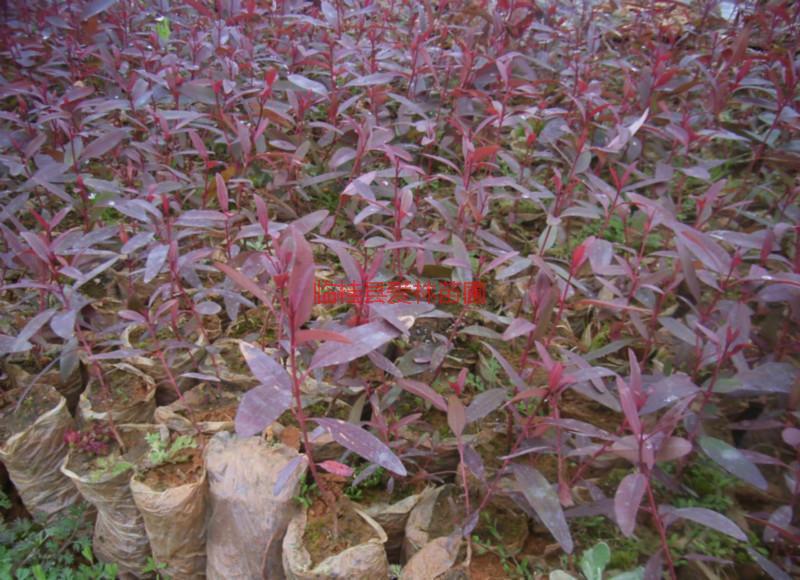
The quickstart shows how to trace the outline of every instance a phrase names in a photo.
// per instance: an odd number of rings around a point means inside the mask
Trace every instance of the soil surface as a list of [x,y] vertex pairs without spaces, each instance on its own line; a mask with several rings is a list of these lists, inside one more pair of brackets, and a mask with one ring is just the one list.
[[134,374],[119,370],[114,370],[105,375],[104,379],[111,393],[111,402],[106,398],[101,385],[96,382],[88,393],[94,412],[104,412],[109,410],[109,402],[112,408],[117,409],[126,407],[136,402],[146,399],[150,389],[146,382]]
[[43,384],[37,384],[25,398],[17,411],[15,410],[19,396],[23,393],[24,389],[19,389],[3,394],[0,410],[0,441],[5,442],[8,438],[30,426],[44,413],[54,408],[58,403],[60,396],[57,391]]
[[312,566],[316,566],[330,556],[335,555],[347,549],[364,543],[373,538],[377,537],[375,530],[361,517],[354,510],[354,505],[345,498],[340,498],[336,505],[336,520],[334,520],[334,510],[319,497],[308,510],[308,518],[304,538],[305,546],[311,556]]
[[156,491],[161,491],[198,481],[202,475],[204,462],[202,448],[188,449],[182,452],[178,461],[172,462],[147,470],[141,479],[147,486]]

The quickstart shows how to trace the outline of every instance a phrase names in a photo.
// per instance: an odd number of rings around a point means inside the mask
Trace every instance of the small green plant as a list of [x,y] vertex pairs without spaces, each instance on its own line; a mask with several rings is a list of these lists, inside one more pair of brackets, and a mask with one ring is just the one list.
[[[604,542],[600,542],[582,553],[579,563],[582,578],[586,580],[603,580],[605,570],[612,561],[611,549],[608,544]],[[644,568],[640,567],[635,569],[610,576],[608,580],[642,580],[644,577]],[[550,574],[551,580],[577,580],[577,578],[568,573],[563,570],[558,570]]]
[[484,525],[481,526],[481,531],[485,532],[483,537],[477,534],[472,535],[473,542],[478,554],[492,553],[497,556],[505,572],[509,578],[517,578],[525,580],[531,580],[535,577],[527,557],[518,558],[508,552],[505,546],[503,545],[504,539],[497,527],[497,523],[488,513],[484,512],[481,515]]
[[97,481],[106,476],[115,477],[134,467],[132,463],[124,460],[117,453],[113,452],[109,455],[104,457],[98,457],[95,461],[95,468],[90,473],[90,480]]
[[0,578],[20,580],[32,579],[41,580],[111,580],[117,577],[117,565],[96,562],[92,549],[92,519],[86,517],[86,504],[70,507],[62,516],[47,524],[37,522],[27,519],[19,519],[8,523],[0,519]]
[[167,564],[161,562],[157,562],[152,556],[148,557],[146,566],[142,569],[142,573],[147,574],[154,574],[156,579],[157,580],[169,580],[169,576],[163,574],[163,570],[167,569]]
[[170,24],[169,19],[161,15],[157,20],[156,25],[156,32],[161,41],[165,43],[168,42],[171,35]]
[[10,499],[4,491],[0,490],[0,509],[9,509],[13,506]]
[[[344,491],[348,498],[354,501],[358,501],[362,499],[364,490],[374,488],[380,486],[383,480],[383,476],[385,471],[383,468],[378,468],[371,474],[356,486],[348,486]],[[363,468],[356,472],[363,471],[364,470]]]
[[587,580],[602,580],[604,571],[611,559],[611,551],[607,543],[601,542],[593,547],[583,552],[580,561],[580,567],[583,574]]
[[297,495],[295,495],[293,499],[302,507],[308,509],[312,504],[317,491],[317,487],[315,483],[309,479],[304,479],[300,484],[300,488]]
[[179,462],[179,456],[183,450],[192,449],[197,448],[197,443],[193,437],[186,435],[179,435],[170,446],[169,441],[162,438],[160,433],[148,433],[145,438],[150,447],[150,451],[148,457],[148,461],[151,467],[156,467],[168,463],[175,463]]

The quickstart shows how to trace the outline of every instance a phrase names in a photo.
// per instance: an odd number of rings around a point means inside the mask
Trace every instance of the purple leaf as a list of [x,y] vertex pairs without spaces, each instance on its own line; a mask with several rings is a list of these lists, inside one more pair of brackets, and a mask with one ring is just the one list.
[[649,386],[648,393],[648,398],[645,404],[640,411],[643,416],[652,413],[677,402],[686,397],[695,394],[700,391],[687,375],[681,374],[674,374],[659,380]]
[[328,431],[336,442],[365,459],[401,476],[406,476],[407,472],[401,461],[397,457],[386,445],[369,432],[357,426],[338,419],[322,418],[313,418],[315,422]]
[[474,398],[466,410],[466,415],[467,423],[472,423],[479,420],[493,412],[505,403],[507,399],[505,389],[501,388],[496,388],[479,394]]
[[281,470],[278,474],[273,488],[273,495],[277,496],[281,494],[286,485],[294,474],[298,466],[307,460],[305,455],[299,455],[288,462]]
[[529,334],[536,329],[537,326],[527,320],[520,318],[515,318],[502,334],[502,338],[504,341],[508,341],[520,336]]
[[17,336],[12,346],[12,352],[18,352],[21,350],[25,350],[30,347],[29,340],[32,337],[47,323],[56,312],[53,308],[41,312],[29,320]]
[[84,148],[80,156],[81,160],[84,161],[100,157],[111,150],[117,145],[127,136],[128,132],[126,129],[116,129],[98,138]]
[[706,454],[715,462],[733,475],[741,479],[762,490],[766,491],[768,484],[764,477],[755,465],[748,459],[736,448],[718,439],[709,436],[699,437],[698,442]]
[[109,360],[127,358],[139,356],[145,354],[145,351],[140,349],[121,349],[104,353],[90,355],[90,360]]
[[770,516],[768,521],[772,526],[765,526],[763,534],[763,539],[765,543],[771,543],[776,541],[779,536],[781,530],[790,530],[793,517],[793,511],[791,505],[784,505],[775,510]]
[[448,425],[456,438],[460,440],[467,422],[465,414],[465,408],[457,396],[451,395],[448,400],[448,404],[447,417]]
[[301,75],[296,74],[288,75],[288,80],[293,84],[303,89],[314,93],[324,97],[328,96],[328,90],[322,83],[309,79]]
[[624,536],[629,537],[632,535],[636,525],[636,519],[641,502],[647,487],[647,479],[641,472],[636,472],[628,475],[621,481],[617,489],[614,500],[614,509],[617,522]]
[[263,289],[259,287],[257,283],[249,278],[239,271],[226,264],[215,262],[214,266],[229,277],[234,282],[242,288],[250,292],[262,302],[262,303],[270,305],[271,301]]
[[289,275],[288,287],[293,317],[292,322],[294,329],[298,329],[309,320],[313,304],[314,263],[312,250],[310,245],[299,230],[291,227],[291,234],[293,246],[292,262]]
[[248,437],[260,433],[275,421],[290,407],[292,400],[292,391],[276,383],[267,383],[263,382],[244,394],[238,407],[235,419],[235,427],[237,435],[241,437]]
[[618,377],[616,381],[618,389],[621,407],[631,429],[635,435],[641,434],[641,422],[639,417],[638,410],[631,387],[622,378]]
[[362,87],[378,85],[384,85],[391,82],[399,73],[385,72],[379,72],[359,77],[349,82],[344,86],[349,87]]
[[158,244],[151,249],[147,257],[145,267],[144,282],[148,283],[154,279],[159,274],[165,263],[168,253],[168,246],[164,244]]
[[443,412],[447,412],[447,404],[443,396],[436,392],[429,386],[421,382],[409,379],[400,379],[397,384],[404,390],[429,402],[435,407]]
[[697,338],[695,332],[690,329],[683,323],[671,317],[659,317],[658,320],[670,334],[692,346],[695,345]]
[[357,151],[350,147],[341,147],[334,152],[329,162],[329,168],[334,169],[354,159],[357,155]]
[[50,252],[47,245],[40,236],[33,232],[23,231],[19,235],[27,241],[31,249],[41,260],[47,264],[50,262]]
[[329,473],[342,477],[349,477],[353,475],[354,469],[337,461],[331,460],[324,460],[316,465]]
[[71,309],[64,312],[60,312],[54,315],[50,321],[50,325],[55,334],[64,339],[70,339],[74,334],[74,330],[77,314],[77,310]]
[[748,553],[764,572],[774,580],[792,580],[792,576],[788,574],[776,564],[759,553],[754,549],[749,546],[745,546]]
[[243,341],[240,344],[240,350],[253,376],[263,384],[274,384],[291,393],[292,387],[292,382],[291,378],[284,367],[258,347]]
[[667,513],[672,517],[687,519],[726,534],[738,540],[746,542],[748,538],[741,529],[735,523],[725,516],[709,509],[703,508],[684,508],[674,509],[670,508]]
[[540,472],[531,466],[522,464],[513,464],[512,468],[517,482],[521,491],[528,502],[565,552],[572,553],[574,545],[558,496],[550,484]]
[[322,345],[318,348],[312,359],[309,370],[346,363],[365,355],[400,335],[399,331],[382,321],[377,321],[343,331],[341,334],[350,340],[351,344],[329,342]]
[[221,308],[218,304],[212,301],[204,301],[195,305],[195,310],[198,314],[205,315],[212,315],[220,312]]
[[86,6],[81,14],[81,19],[85,21],[94,16],[107,10],[119,1],[117,0],[95,0]]
[[486,346],[504,370],[512,383],[519,391],[523,391],[527,389],[527,385],[507,359],[492,346],[485,342],[482,343]]
[[484,479],[485,475],[485,469],[483,461],[479,453],[470,445],[465,445],[463,452],[464,463],[469,470],[479,479]]

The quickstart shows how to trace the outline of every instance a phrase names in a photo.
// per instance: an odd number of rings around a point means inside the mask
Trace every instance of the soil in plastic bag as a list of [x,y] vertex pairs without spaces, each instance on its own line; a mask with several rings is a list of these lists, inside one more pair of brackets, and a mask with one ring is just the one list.
[[184,393],[183,400],[178,400],[166,406],[157,407],[155,411],[155,423],[166,425],[171,431],[194,434],[198,431],[204,433],[211,434],[221,431],[232,431],[237,408],[240,398],[240,392],[229,391],[227,387],[214,385],[207,383],[202,383]]
[[48,518],[79,501],[80,495],[74,485],[59,470],[67,454],[68,449],[64,437],[67,431],[74,428],[74,422],[67,408],[65,399],[53,388],[44,384],[36,384],[21,404],[19,410],[15,410],[20,390],[4,393],[0,415],[0,460],[5,466],[27,510],[36,517]]
[[398,562],[402,560],[402,547],[405,534],[405,528],[409,515],[420,499],[422,495],[414,494],[392,502],[391,497],[364,498],[360,503],[365,506],[364,511],[374,519],[383,528],[387,535],[387,541],[385,548],[390,562]]
[[206,349],[205,357],[198,368],[200,372],[207,375],[219,377],[223,384],[236,390],[245,391],[259,384],[258,379],[252,375],[241,355],[239,340],[228,338],[220,338]]
[[[143,519],[134,501],[130,487],[130,481],[133,467],[148,450],[142,435],[153,427],[121,425],[118,429],[128,448],[124,454],[119,453],[116,444],[108,456],[101,458],[87,454],[76,449],[71,450],[61,468],[62,472],[74,482],[83,497],[97,509],[97,519],[95,525],[93,543],[94,552],[99,561],[118,564],[120,572],[136,577],[141,577],[151,553]],[[101,467],[101,459],[109,467]]]
[[[127,359],[127,362],[152,378],[156,384],[155,403],[159,406],[166,406],[176,401],[179,397],[160,359],[141,356],[134,356]],[[179,350],[169,351],[165,356],[173,379],[182,393],[188,392],[196,383],[196,379],[182,376],[183,373],[194,370],[205,355],[201,345],[204,339],[200,338],[193,351]],[[145,330],[143,326],[131,325],[120,336],[124,348],[133,348]],[[191,328],[186,327],[184,331],[191,332]]]
[[[207,564],[206,572],[209,579],[251,580],[261,578],[284,579],[281,557],[281,545],[288,523],[300,508],[293,499],[298,493],[300,481],[306,469],[306,461],[296,452],[283,445],[265,441],[256,437],[239,438],[227,432],[219,432],[207,444],[205,455],[209,490],[209,513],[206,542]],[[275,484],[279,477],[286,482],[278,495],[274,493]]]
[[12,388],[23,388],[29,384],[31,380],[54,387],[66,400],[66,405],[70,414],[75,414],[79,398],[86,385],[85,369],[79,363],[75,364],[73,370],[64,378],[60,372],[57,365],[40,377],[38,377],[41,365],[26,357],[26,359],[20,359],[4,364],[4,369],[8,374]]
[[400,574],[400,580],[459,580],[469,577],[463,566],[455,564],[464,548],[459,534],[454,534],[450,536],[443,536],[430,541],[410,559]]
[[456,486],[449,484],[441,487],[426,490],[422,493],[418,503],[411,512],[406,523],[403,551],[406,560],[409,560],[430,541],[439,537],[450,535],[464,518],[464,513]]
[[285,576],[290,580],[321,580],[335,578],[359,580],[370,580],[387,577],[389,572],[388,561],[384,547],[387,538],[385,533],[378,523],[364,512],[357,509],[343,497],[334,511],[320,498],[308,509],[297,515],[289,525],[283,544],[283,557]]
[[130,484],[134,500],[143,518],[154,560],[166,565],[162,572],[171,578],[190,579],[205,577],[206,562],[205,545],[205,531],[207,499],[207,480],[201,448],[183,450],[179,457],[169,463],[148,470],[132,478]]
[[110,391],[110,401],[106,397],[98,380],[94,377],[90,380],[85,392],[80,396],[78,412],[79,424],[91,421],[108,421],[109,409],[115,424],[144,424],[152,421],[155,408],[155,382],[149,375],[129,364],[121,363],[104,367],[104,379]]

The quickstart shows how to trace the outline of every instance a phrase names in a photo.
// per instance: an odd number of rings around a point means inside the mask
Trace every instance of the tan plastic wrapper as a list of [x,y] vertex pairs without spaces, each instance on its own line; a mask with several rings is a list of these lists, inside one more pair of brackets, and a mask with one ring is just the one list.
[[388,556],[392,562],[399,560],[401,556],[406,524],[410,514],[421,498],[421,494],[417,494],[405,498],[393,504],[381,503],[372,504],[364,511],[370,516],[382,527],[388,537],[385,548]]
[[[301,476],[305,473],[307,462],[296,452],[281,444],[270,443],[256,437],[238,438],[228,432],[219,432],[210,440],[205,452],[209,489],[209,514],[206,545],[207,555],[207,577],[211,580],[253,580],[263,578],[278,580],[284,578],[281,556],[281,543],[290,520],[300,510],[293,498],[298,494]],[[278,495],[273,493],[278,476],[286,476],[286,483]],[[288,475],[284,472],[284,468],[290,469]],[[294,468],[287,467],[292,461]]]
[[[240,340],[228,338],[221,338],[213,342],[210,348],[206,349],[205,357],[199,365],[199,372],[211,376],[219,376],[224,384],[245,391],[259,384],[258,379],[252,376],[248,368],[241,371],[229,367],[228,360],[240,360]],[[266,349],[267,355],[275,353],[273,349]],[[214,350],[214,356],[209,352]]]
[[[143,519],[134,501],[130,488],[131,471],[127,470],[116,475],[108,473],[95,478],[88,473],[78,472],[70,452],[61,467],[61,471],[73,481],[83,497],[97,509],[97,519],[95,525],[93,540],[93,547],[96,557],[103,562],[117,564],[121,572],[137,578],[143,576],[142,569],[146,567],[148,558],[151,553]],[[141,446],[137,446],[123,456],[124,460],[135,463],[144,450]],[[125,433],[131,431],[145,432],[151,426],[129,426],[123,425],[118,428],[125,439]]]
[[389,565],[384,545],[387,540],[386,533],[376,521],[364,512],[356,509],[356,513],[364,519],[375,531],[378,537],[356,546],[351,547],[338,554],[328,557],[313,568],[310,555],[306,549],[303,540],[308,515],[305,510],[295,516],[290,523],[283,541],[283,565],[287,580],[375,580],[388,578],[389,572]]
[[[152,377],[131,365],[126,363],[121,363],[104,367],[104,372],[108,373],[116,371],[130,374],[132,378],[143,381],[147,386],[147,395],[143,398],[126,404],[118,402],[112,411],[111,415],[115,424],[144,424],[152,421],[155,409],[155,402],[156,384]],[[90,381],[85,391],[80,397],[78,408],[78,422],[82,424],[93,421],[108,421],[108,411],[95,411],[92,407],[91,398],[101,386],[94,376]]]
[[450,485],[427,489],[420,494],[419,500],[409,515],[405,528],[405,537],[403,541],[403,554],[407,562],[420,550],[433,539],[428,532],[435,515],[434,511],[440,494],[446,492],[455,486]]
[[176,579],[199,579],[205,577],[206,561],[205,544],[207,495],[207,479],[205,470],[198,481],[158,492],[135,478],[131,478],[130,485],[133,498],[143,518],[155,562],[166,564],[165,574]]
[[460,538],[454,537],[441,537],[433,540],[424,546],[413,556],[403,569],[400,576],[400,580],[435,580],[455,575],[453,569],[459,554],[461,543]]
[[[74,428],[73,418],[67,409],[65,399],[59,395],[57,406],[43,414],[30,426],[8,438],[0,447],[0,459],[5,465],[10,477],[19,493],[25,506],[32,515],[47,518],[76,503],[80,498],[79,492],[69,479],[64,476],[59,469],[67,454],[68,448],[64,438],[66,431]],[[44,385],[35,388],[53,389]]]
[[[126,359],[130,364],[149,376],[155,381],[156,387],[155,401],[157,405],[168,405],[179,398],[171,381],[161,362],[158,358],[151,358],[144,356],[133,356]],[[192,351],[170,351],[166,356],[170,371],[181,393],[185,393],[197,383],[196,379],[181,376],[184,372],[193,371],[206,355],[202,350],[202,338]],[[122,333],[120,337],[123,348],[134,348],[130,340],[130,334],[133,329],[144,327],[136,325],[129,325]]]
[[[79,398],[86,385],[82,365],[78,363],[75,369],[64,379],[58,370],[52,370],[37,379],[37,383],[47,384],[53,386],[66,400],[67,408],[71,414],[75,413]],[[25,357],[15,358],[12,354],[11,360],[2,365],[9,376],[10,381],[13,388],[25,388],[29,382],[37,377],[38,373],[30,374],[20,365],[27,361],[27,352]]]
[[[197,431],[188,416],[187,410],[196,410],[202,408],[205,399],[209,396],[215,397],[214,406],[218,408],[231,404],[236,404],[241,397],[233,392],[223,391],[217,392],[217,387],[207,383],[203,383],[185,392],[182,400],[178,400],[166,406],[157,407],[154,415],[156,423],[165,425],[172,431],[184,434],[193,434]],[[221,431],[233,431],[235,425],[233,420],[228,421],[198,421],[197,427],[202,433],[211,434]]]

